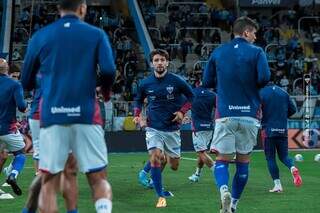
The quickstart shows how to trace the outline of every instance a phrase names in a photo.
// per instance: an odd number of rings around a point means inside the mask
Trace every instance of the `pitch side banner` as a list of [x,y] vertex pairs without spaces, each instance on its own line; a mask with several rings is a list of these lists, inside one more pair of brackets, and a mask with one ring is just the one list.
[[320,148],[320,129],[310,129],[306,130],[300,129],[289,129],[288,132],[288,145],[290,149],[295,149],[299,148],[308,149]]
[[240,7],[290,7],[298,3],[298,1],[296,0],[239,0]]

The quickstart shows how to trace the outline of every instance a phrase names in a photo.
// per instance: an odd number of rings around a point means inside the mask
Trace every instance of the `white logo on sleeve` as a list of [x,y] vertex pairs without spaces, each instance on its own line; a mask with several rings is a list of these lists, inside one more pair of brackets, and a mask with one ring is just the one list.
[[71,22],[66,22],[65,24],[64,22],[64,27],[67,28],[69,28],[71,24],[69,23]]
[[240,46],[237,44],[233,46],[235,47],[233,48],[238,48]]

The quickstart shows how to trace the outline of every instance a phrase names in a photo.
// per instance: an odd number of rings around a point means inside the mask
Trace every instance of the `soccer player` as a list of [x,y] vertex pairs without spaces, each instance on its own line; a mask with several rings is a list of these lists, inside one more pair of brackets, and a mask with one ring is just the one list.
[[28,120],[32,138],[33,152],[33,157],[36,171],[36,175],[38,172],[39,150],[39,144],[40,124],[40,120],[39,122],[40,116],[40,112],[39,108],[41,96],[41,87],[40,83],[41,79],[41,75],[39,73],[36,78],[36,83],[35,88],[33,92],[33,100],[31,104],[31,108]]
[[101,87],[104,95],[108,94],[114,81],[115,73],[115,66],[111,48],[108,38],[104,31],[82,21],[86,14],[87,6],[84,0],[59,0],[60,19],[36,32],[30,40],[25,58],[21,81],[26,90],[32,90],[35,86],[36,75],[39,70],[41,77],[41,84],[42,94],[40,119],[41,123],[40,136],[39,170],[43,172],[42,177],[42,185],[39,200],[39,206],[40,212],[57,212],[56,194],[59,189],[60,175],[64,168],[71,149],[77,161],[80,170],[86,174],[97,213],[110,213],[112,209],[112,194],[111,187],[106,179],[107,149],[104,138],[104,132],[101,126],[102,122],[100,111],[95,95],[97,79],[97,69],[99,65],[102,82]]
[[297,110],[295,105],[289,96],[287,92],[282,89],[274,84],[270,82],[267,86],[260,90],[260,93],[262,105],[262,128],[264,143],[264,150],[267,162],[269,172],[274,182],[274,188],[268,191],[273,192],[282,192],[283,190],[280,180],[279,171],[276,161],[276,152],[280,160],[291,172],[294,181],[294,185],[298,187],[302,185],[302,180],[298,169],[294,165],[293,161],[288,156],[287,122],[288,118],[294,114]]
[[[27,105],[23,97],[23,91],[21,85],[18,81],[11,79],[8,75],[8,71],[9,67],[7,61],[4,59],[0,58],[0,84],[1,86],[0,93],[0,147],[2,146],[14,155],[14,158],[12,164],[12,168],[8,176],[6,181],[12,188],[13,192],[17,195],[21,195],[23,193],[17,183],[17,178],[19,173],[21,173],[25,163],[25,155],[23,150],[25,145],[22,136],[18,130],[16,123],[16,107],[21,112],[25,113],[27,110]],[[0,150],[1,152],[4,150]],[[6,146],[1,145],[2,144]]]
[[191,114],[193,131],[192,136],[194,148],[197,153],[197,167],[195,173],[191,175],[188,179],[193,182],[198,182],[203,168],[204,164],[209,167],[213,173],[214,169],[214,163],[212,159],[206,152],[211,141],[212,140],[214,123],[213,125],[213,110],[216,96],[214,92],[200,86],[193,89],[194,97],[191,110]]
[[[213,51],[204,72],[203,82],[203,86],[209,88],[213,88],[217,87],[217,99],[215,117],[216,117],[213,141],[211,146],[218,151],[214,172],[216,183],[221,195],[221,213],[235,212],[238,202],[248,180],[250,155],[257,140],[257,135],[260,124],[258,119],[261,112],[260,105],[259,88],[263,87],[268,83],[270,76],[270,72],[266,56],[262,49],[252,44],[256,38],[255,34],[258,28],[258,24],[248,17],[240,17],[234,22],[233,31],[235,38],[231,41],[222,45]],[[229,163],[234,153],[236,154],[236,170],[232,184],[232,194],[230,194],[228,185],[229,177],[229,173],[228,169]]]
[[165,193],[162,187],[162,182],[161,165],[165,158],[165,153],[168,157],[168,161],[172,170],[177,170],[179,165],[181,146],[180,132],[179,129],[185,113],[191,108],[191,104],[193,97],[192,89],[183,79],[176,75],[168,72],[169,55],[165,50],[157,49],[152,51],[150,55],[151,65],[155,71],[150,76],[141,81],[136,98],[135,97],[134,122],[138,125],[141,121],[140,115],[144,98],[147,97],[148,101],[146,115],[147,113],[146,142],[150,157],[151,176],[156,193],[159,198],[156,207],[167,207]]

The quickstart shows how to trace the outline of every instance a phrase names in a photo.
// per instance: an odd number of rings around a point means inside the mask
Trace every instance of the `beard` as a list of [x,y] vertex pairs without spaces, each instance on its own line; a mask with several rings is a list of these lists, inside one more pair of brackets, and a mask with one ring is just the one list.
[[164,67],[157,67],[155,70],[156,73],[160,75],[164,73],[166,70]]

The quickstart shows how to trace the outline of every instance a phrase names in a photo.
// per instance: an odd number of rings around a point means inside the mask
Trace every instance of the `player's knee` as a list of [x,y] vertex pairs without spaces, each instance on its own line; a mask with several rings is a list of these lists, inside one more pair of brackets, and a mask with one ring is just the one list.
[[175,160],[172,161],[170,165],[170,167],[173,171],[177,171],[179,167],[179,161],[175,159]]

